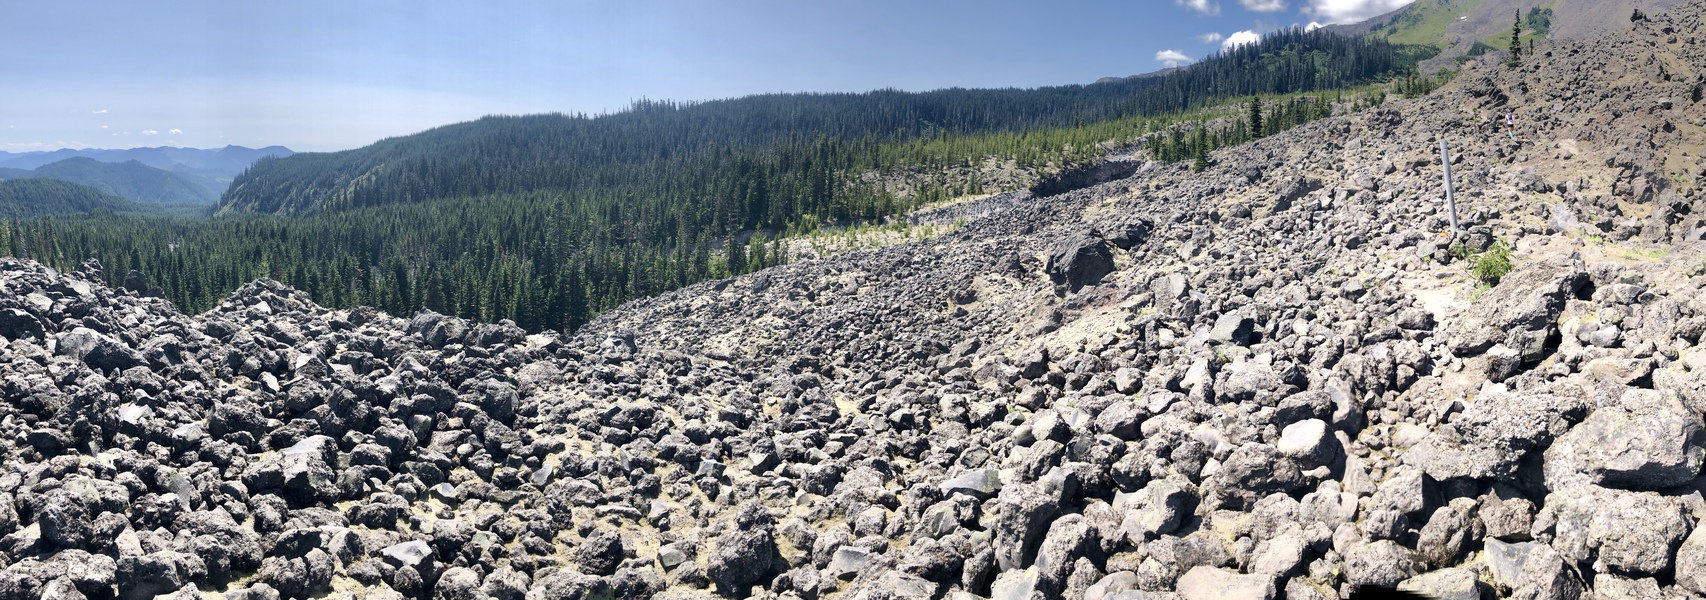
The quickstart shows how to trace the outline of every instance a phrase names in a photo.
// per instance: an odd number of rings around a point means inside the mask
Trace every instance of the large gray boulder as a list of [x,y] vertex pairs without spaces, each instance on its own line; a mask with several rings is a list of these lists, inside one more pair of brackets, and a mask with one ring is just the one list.
[[1481,586],[1474,571],[1466,568],[1446,568],[1407,579],[1397,585],[1397,590],[1415,592],[1435,600],[1479,600],[1483,598]]
[[1347,549],[1344,556],[1344,572],[1346,580],[1356,586],[1392,587],[1416,575],[1418,563],[1412,551],[1389,540],[1382,540],[1371,543],[1358,543]]
[[1565,305],[1588,280],[1580,257],[1572,255],[1521,265],[1503,278],[1500,283],[1479,298],[1459,317],[1446,323],[1443,334],[1450,349],[1459,356],[1477,355],[1500,343],[1517,351],[1523,360],[1530,362],[1540,359],[1544,353],[1545,339],[1556,329],[1556,322]]
[[1689,531],[1689,522],[1682,508],[1674,499],[1651,492],[1635,492],[1584,485],[1577,485],[1553,491],[1546,499],[1546,504],[1556,515],[1555,534],[1551,545],[1564,559],[1577,564],[1598,563],[1611,572],[1634,577],[1652,576],[1671,569],[1678,548]]
[[1696,527],[1692,533],[1679,547],[1675,560],[1675,580],[1677,585],[1695,594],[1706,595],[1706,527]]
[[1456,421],[1442,425],[1402,455],[1402,461],[1419,467],[1439,481],[1461,478],[1476,479],[1504,479],[1514,474],[1520,462],[1531,452],[1545,447],[1586,415],[1588,405],[1586,399],[1574,396],[1498,390],[1483,394],[1471,402]]
[[1623,394],[1621,405],[1599,408],[1582,423],[1560,437],[1545,453],[1545,479],[1549,488],[1557,489],[1576,482],[1634,490],[1662,490],[1687,483],[1699,474],[1706,455],[1706,436],[1699,419],[1677,400],[1667,400],[1655,391],[1630,389]]
[[1274,492],[1293,492],[1304,484],[1304,479],[1296,462],[1280,453],[1274,446],[1252,441],[1234,450],[1219,470],[1204,485],[1204,497],[1215,506],[1241,510],[1253,507],[1257,500]]
[[997,562],[1002,571],[1018,570],[1028,566],[1060,509],[1057,499],[1032,485],[1010,485],[1002,489],[999,496],[999,506],[995,521],[994,536]]
[[778,567],[773,560],[777,553],[774,535],[774,520],[760,504],[749,502],[738,510],[735,530],[721,536],[707,563],[705,574],[723,593],[744,592],[752,586],[769,578]]
[[56,337],[55,352],[60,355],[73,357],[98,370],[120,370],[141,364],[143,360],[141,354],[113,337],[82,327],[77,327]]
[[1253,574],[1239,574],[1235,572],[1208,566],[1196,566],[1180,577],[1177,583],[1177,593],[1183,600],[1273,600],[1278,597],[1273,578],[1267,575]]
[[1551,546],[1536,543],[1527,554],[1510,597],[1514,599],[1531,600],[1575,600],[1583,597],[1584,587],[1576,573]]
[[1121,527],[1134,545],[1156,536],[1174,532],[1189,515],[1195,504],[1194,489],[1173,480],[1161,479],[1152,481],[1143,489],[1133,494],[1132,504],[1125,513]]

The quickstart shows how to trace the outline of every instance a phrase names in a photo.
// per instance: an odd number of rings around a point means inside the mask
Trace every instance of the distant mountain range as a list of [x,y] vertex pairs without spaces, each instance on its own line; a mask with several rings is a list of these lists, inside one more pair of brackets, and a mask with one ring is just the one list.
[[64,149],[46,152],[10,153],[0,151],[0,168],[30,169],[76,157],[86,157],[105,163],[120,163],[135,161],[153,168],[177,172],[185,172],[227,182],[262,157],[286,157],[296,153],[282,146],[272,146],[256,149],[233,145],[217,149],[206,149],[167,147],[118,149]]
[[188,173],[177,173],[148,166],[134,160],[121,163],[106,163],[87,157],[73,157],[29,170],[0,168],[0,179],[18,179],[35,178],[52,179],[82,184],[136,203],[157,204],[214,204],[228,184],[211,178]]
[[228,146],[220,149],[205,149],[166,147],[121,149],[66,149],[49,152],[12,153],[0,152],[0,180],[35,178],[53,179],[81,184],[136,203],[149,204],[215,204],[234,178],[263,157],[290,157],[294,152],[281,146],[254,149],[238,146]]

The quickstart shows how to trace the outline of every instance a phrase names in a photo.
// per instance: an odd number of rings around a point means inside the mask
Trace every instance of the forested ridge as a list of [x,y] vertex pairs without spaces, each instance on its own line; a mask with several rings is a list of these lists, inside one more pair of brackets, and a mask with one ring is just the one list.
[[6,168],[7,173],[0,176],[44,178],[61,180],[90,186],[134,202],[158,204],[214,204],[220,196],[195,178],[152,167],[135,160],[118,163],[108,163],[85,157],[74,157],[37,167],[29,172]]
[[33,178],[0,180],[0,217],[15,218],[28,218],[60,214],[83,213],[100,209],[123,210],[133,207],[127,200],[89,186],[55,179]]
[[[934,200],[987,191],[974,181],[901,193],[861,181],[864,173],[970,167],[991,156],[1042,171],[1094,157],[1114,146],[1167,137],[1199,110],[1252,95],[1284,95],[1399,78],[1412,67],[1421,52],[1377,41],[1290,30],[1165,75],[1083,86],[1002,90],[880,91],[861,94],[777,94],[699,103],[643,101],[613,116],[545,115],[488,118],[439,128],[349,151],[261,160],[234,181],[214,219],[196,220],[100,215],[17,222],[7,234],[11,252],[67,267],[95,255],[113,272],[140,269],[185,311],[202,311],[235,286],[262,275],[279,279],[332,306],[371,305],[401,315],[422,307],[488,321],[508,318],[529,329],[572,329],[606,307],[709,278],[743,273],[786,260],[773,238],[808,231],[824,223],[880,220]],[[1333,110],[1329,99],[1285,99],[1272,105],[1271,129],[1289,127]],[[1252,132],[1185,127],[1196,133],[1184,156],[1157,150],[1156,157],[1176,161],[1249,137]]]

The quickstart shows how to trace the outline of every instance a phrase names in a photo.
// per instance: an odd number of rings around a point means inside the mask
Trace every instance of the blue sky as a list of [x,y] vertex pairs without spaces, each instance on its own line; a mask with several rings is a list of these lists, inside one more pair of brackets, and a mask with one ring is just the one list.
[[596,2],[506,0],[472,3],[413,1],[168,2],[114,1],[43,2],[0,0],[0,90],[0,151],[18,152],[73,147],[284,145],[300,151],[339,150],[489,114],[615,111],[637,98],[700,100],[773,92],[1032,86],[1083,83],[1183,64],[1273,29],[1316,22],[1352,22],[1400,7],[1412,0],[1184,0],[1011,2],[950,0],[807,1],[635,0]]

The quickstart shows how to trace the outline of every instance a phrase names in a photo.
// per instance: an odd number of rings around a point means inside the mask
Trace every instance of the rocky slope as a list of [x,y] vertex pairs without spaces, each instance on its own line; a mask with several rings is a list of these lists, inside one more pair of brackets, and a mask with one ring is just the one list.
[[[0,598],[625,598],[1342,598],[1359,588],[1400,586],[1450,598],[1652,598],[1706,593],[1702,412],[1706,410],[1706,277],[1701,277],[1703,104],[1693,98],[1706,58],[1694,39],[1706,4],[1696,2],[1598,41],[1549,45],[1520,71],[1476,63],[1436,94],[1321,122],[1216,155],[1208,171],[1152,164],[1122,179],[1049,197],[1005,199],[932,240],[798,263],[629,304],[569,338],[421,313],[410,318],[321,308],[271,281],[251,283],[206,315],[184,316],[162,301],[103,284],[97,264],[69,275],[21,261],[0,260],[0,536]],[[1436,158],[1438,135],[1453,141],[1464,246],[1514,245],[1516,270],[1482,291],[1449,249]],[[1518,113],[1521,140],[1498,132],[1498,114]]]

